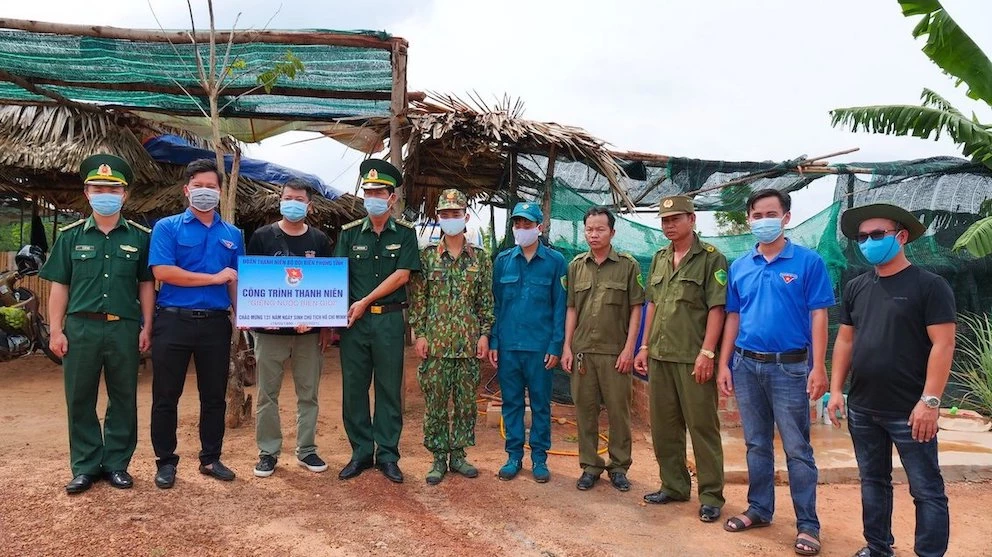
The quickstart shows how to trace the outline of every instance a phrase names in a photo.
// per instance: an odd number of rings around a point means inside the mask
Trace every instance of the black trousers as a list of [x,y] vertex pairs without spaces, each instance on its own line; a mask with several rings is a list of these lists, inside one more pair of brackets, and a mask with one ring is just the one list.
[[226,395],[229,368],[232,325],[228,317],[220,315],[203,318],[196,318],[158,310],[153,325],[152,359],[153,371],[151,425],[151,439],[159,467],[167,464],[178,465],[179,457],[176,453],[177,439],[178,403],[183,391],[190,358],[194,360],[200,402],[199,431],[201,446],[199,457],[201,464],[208,465],[220,460],[225,429]]

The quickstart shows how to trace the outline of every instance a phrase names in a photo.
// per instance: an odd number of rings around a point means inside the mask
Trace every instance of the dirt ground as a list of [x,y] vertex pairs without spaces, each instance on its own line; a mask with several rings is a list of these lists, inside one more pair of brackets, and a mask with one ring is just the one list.
[[[284,453],[274,476],[260,480],[251,474],[257,454],[251,425],[227,432],[223,461],[239,474],[234,483],[222,483],[200,475],[196,468],[198,446],[196,384],[191,373],[180,408],[180,466],[176,488],[164,492],[153,487],[154,458],[148,437],[151,371],[142,370],[139,385],[139,445],[130,469],[137,483],[131,491],[116,490],[102,482],[83,495],[67,497],[62,486],[69,480],[65,410],[60,369],[39,355],[0,365],[0,556],[122,555],[158,557],[196,555],[334,556],[339,555],[489,555],[592,556],[625,555],[732,556],[793,555],[794,521],[787,486],[777,488],[778,515],[772,528],[739,534],[724,533],[719,524],[703,524],[696,518],[697,502],[665,506],[644,506],[640,497],[659,486],[648,430],[642,423],[636,426],[630,493],[619,493],[603,480],[591,492],[578,492],[573,485],[579,473],[576,457],[551,457],[551,483],[538,485],[530,478],[529,467],[513,482],[500,482],[494,474],[505,459],[500,431],[478,425],[476,447],[468,453],[483,473],[475,480],[449,476],[436,488],[423,482],[431,459],[421,444],[423,402],[415,391],[410,394],[401,446],[406,483],[394,486],[374,469],[347,483],[335,477],[350,455],[341,420],[340,370],[336,351],[328,352],[322,379],[318,447],[331,469],[316,475],[296,465],[293,458],[295,411],[290,380],[283,388]],[[949,484],[952,528],[951,555],[991,556],[987,509],[992,500],[992,483]],[[858,485],[828,485],[818,491],[824,555],[848,556],[862,546]],[[906,486],[897,486],[894,523],[898,555],[911,555],[914,511]],[[729,485],[726,490],[728,513],[746,507],[746,485]],[[555,424],[555,447],[574,449],[574,427]]]

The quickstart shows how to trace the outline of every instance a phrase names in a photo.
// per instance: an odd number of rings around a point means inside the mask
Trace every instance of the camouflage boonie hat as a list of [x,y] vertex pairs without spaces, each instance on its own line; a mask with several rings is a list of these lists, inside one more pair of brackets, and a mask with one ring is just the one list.
[[692,201],[689,197],[682,195],[665,197],[659,205],[660,217],[666,217],[681,214],[694,214],[694,206]]
[[439,196],[436,211],[455,209],[467,209],[467,198],[461,191],[454,189],[443,190]]

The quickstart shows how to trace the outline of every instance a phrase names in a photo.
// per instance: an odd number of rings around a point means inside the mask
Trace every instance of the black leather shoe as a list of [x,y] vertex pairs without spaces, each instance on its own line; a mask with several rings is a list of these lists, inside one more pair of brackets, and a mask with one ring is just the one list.
[[622,492],[626,492],[630,490],[631,486],[630,482],[627,478],[625,473],[621,472],[611,472],[609,475],[611,483],[616,489]]
[[100,476],[94,475],[80,474],[73,478],[65,487],[67,493],[71,495],[83,493],[92,487],[92,485],[100,479]]
[[403,483],[403,475],[396,462],[384,462],[382,463],[377,463],[376,468],[381,471],[386,478],[395,483]]
[[707,523],[716,521],[721,515],[721,508],[704,504],[700,506],[699,513],[699,517],[702,522],[707,522]]
[[599,476],[587,472],[583,472],[579,478],[576,483],[576,489],[584,491],[592,488],[599,479]]
[[666,504],[686,501],[688,499],[677,499],[660,490],[659,491],[645,495],[643,499],[646,503],[655,504]]
[[161,489],[169,489],[174,486],[176,477],[176,466],[172,464],[165,464],[158,468],[154,481],[156,486]]
[[236,477],[235,473],[218,460],[208,466],[200,464],[199,470],[202,474],[210,476],[223,481],[233,481]]
[[358,476],[365,470],[372,468],[373,464],[371,460],[365,461],[352,460],[340,471],[338,476],[340,480],[347,480]]
[[120,471],[105,472],[104,477],[110,484],[113,487],[120,489],[128,489],[133,487],[133,479],[129,473],[125,470]]

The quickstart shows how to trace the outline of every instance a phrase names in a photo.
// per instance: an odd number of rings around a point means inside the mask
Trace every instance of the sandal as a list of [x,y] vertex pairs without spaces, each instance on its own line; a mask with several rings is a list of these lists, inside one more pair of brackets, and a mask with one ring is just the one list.
[[[727,520],[724,526],[724,530],[730,532],[740,532],[756,528],[761,528],[770,526],[771,522],[760,519],[754,512],[749,509],[744,512]],[[749,523],[745,523],[741,517],[749,519]]]
[[794,546],[795,552],[797,555],[808,556],[818,555],[821,550],[821,545],[818,536],[810,532],[800,531],[797,536]]

